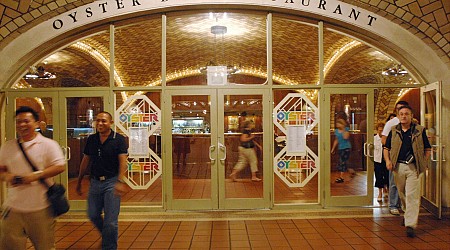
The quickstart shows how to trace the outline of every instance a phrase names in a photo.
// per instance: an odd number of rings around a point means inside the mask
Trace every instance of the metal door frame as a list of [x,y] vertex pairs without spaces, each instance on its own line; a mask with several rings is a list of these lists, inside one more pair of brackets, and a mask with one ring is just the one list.
[[[442,82],[435,82],[420,88],[421,125],[425,125],[425,93],[435,91],[436,95],[435,111],[436,129],[436,144],[432,146],[432,154],[431,158],[428,163],[435,162],[436,164],[437,179],[434,186],[436,194],[436,201],[434,202],[427,198],[425,192],[426,178],[424,175],[421,181],[422,186],[421,195],[421,203],[423,207],[438,218],[441,219],[442,215],[442,170],[443,162],[445,161],[443,151],[444,145],[442,145],[442,127],[441,123],[442,113],[442,109],[441,105],[442,95],[441,91],[442,89]],[[428,166],[429,169],[432,166]]]
[[322,175],[323,181],[321,185],[323,192],[322,203],[323,207],[350,206],[369,206],[373,204],[374,166],[372,155],[367,152],[373,148],[373,136],[367,136],[366,142],[364,145],[364,150],[366,158],[367,174],[367,192],[365,196],[331,196],[331,167],[329,163],[331,162],[331,148],[332,144],[330,136],[329,136],[332,126],[330,119],[334,114],[331,114],[330,106],[331,95],[340,94],[366,94],[367,116],[366,114],[367,131],[368,135],[373,130],[374,124],[374,88],[353,88],[323,88],[322,90],[320,104],[320,121],[322,121],[322,126],[320,127],[321,137],[321,145],[319,150],[321,157]]
[[[164,184],[164,208],[171,210],[207,210],[230,209],[248,209],[269,208],[271,205],[271,184],[273,180],[271,169],[271,150],[272,144],[267,142],[264,147],[264,185],[264,195],[262,199],[249,198],[231,199],[225,199],[225,183],[226,179],[223,161],[219,160],[224,157],[225,150],[219,148],[219,142],[224,143],[222,136],[224,133],[224,118],[222,114],[224,113],[224,95],[250,95],[261,94],[263,97],[263,117],[271,119],[269,95],[269,90],[265,89],[237,89],[205,88],[203,89],[165,89],[163,96],[163,122],[162,127],[171,128],[172,124],[171,118],[172,96],[187,95],[185,96],[200,95],[209,95],[211,102],[210,108],[211,116],[210,120],[211,136],[211,144],[215,146],[211,150],[211,158],[215,159],[211,165],[211,199],[181,199],[177,200],[173,198],[173,187],[172,158],[172,140],[163,140],[163,160],[165,167],[163,171]],[[271,135],[267,131],[272,131],[270,122],[263,123],[263,129],[266,133],[263,134],[263,141],[270,142]],[[171,129],[163,129],[163,138],[172,138],[172,133]]]

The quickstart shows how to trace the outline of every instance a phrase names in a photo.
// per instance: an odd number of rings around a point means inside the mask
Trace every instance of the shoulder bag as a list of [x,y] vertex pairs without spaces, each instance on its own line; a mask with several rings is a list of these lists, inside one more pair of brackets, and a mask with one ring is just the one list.
[[[60,184],[55,184],[51,186],[49,186],[47,182],[42,178],[38,180],[42,183],[42,184],[48,188],[47,195],[48,200],[51,205],[54,217],[56,217],[63,214],[68,212],[70,207],[70,206],[67,199],[65,195],[65,191],[66,191],[64,186]],[[19,146],[21,150],[27,161],[33,170],[34,171],[38,171],[38,169],[32,164],[24,150],[22,144],[18,141]]]

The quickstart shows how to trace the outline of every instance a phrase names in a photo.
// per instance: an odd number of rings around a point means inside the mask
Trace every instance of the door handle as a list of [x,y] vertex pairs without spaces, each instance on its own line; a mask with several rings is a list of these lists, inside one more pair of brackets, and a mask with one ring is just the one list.
[[65,161],[69,161],[71,157],[70,154],[70,147],[61,147],[61,149],[62,149]]
[[431,145],[431,159],[429,159],[433,162],[436,162],[437,161],[434,156],[434,154],[435,150],[433,150],[439,146],[437,145]]
[[445,145],[442,145],[442,151],[441,150],[442,154],[442,162],[445,162],[446,161],[445,156],[445,154],[443,152],[445,151],[444,148],[445,150]]
[[209,150],[209,158],[211,161],[215,161],[217,159],[213,159],[211,155],[212,155],[212,151],[216,150],[215,149],[215,146],[214,145],[210,145]]
[[218,146],[220,150],[221,148],[224,152],[224,157],[219,160],[222,162],[224,162],[226,160],[226,156],[227,150],[225,145],[220,142],[218,142]]
[[71,148],[70,147],[66,147],[66,156],[68,162],[71,158]]
[[363,146],[363,152],[364,156],[368,157],[366,156],[368,156],[367,153],[367,143],[364,143]]
[[[374,150],[374,144],[370,143],[367,143],[367,153],[369,157],[374,158],[374,153],[373,148]],[[372,152],[372,153],[371,155],[370,152]],[[372,151],[371,150],[372,148]]]

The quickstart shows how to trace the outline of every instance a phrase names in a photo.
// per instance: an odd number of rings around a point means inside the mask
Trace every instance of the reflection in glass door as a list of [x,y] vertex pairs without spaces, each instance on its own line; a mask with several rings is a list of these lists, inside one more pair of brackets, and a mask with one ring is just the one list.
[[[76,193],[76,188],[79,172],[79,167],[83,156],[83,152],[88,136],[95,133],[95,120],[98,113],[104,110],[104,98],[100,96],[95,97],[65,97],[66,111],[66,116],[64,117],[66,133],[66,144],[70,151],[70,157],[68,160],[68,167],[67,171],[68,181],[68,196],[69,200],[81,200],[85,201],[87,197],[87,192],[89,189],[89,177],[85,176],[82,182],[82,189],[83,193],[81,196]],[[85,174],[89,176],[89,171]]]
[[215,166],[217,158],[217,151],[216,142],[212,139],[215,132],[214,128],[217,112],[210,112],[215,106],[215,96],[213,91],[173,91],[167,100],[170,100],[170,110],[171,114],[166,124],[171,126],[172,130],[166,129],[165,132],[171,131],[171,142],[168,146],[171,158],[167,162],[171,162],[171,171],[166,171],[167,176],[171,176],[170,186],[168,192],[169,199],[167,204],[170,209],[210,209],[217,208],[217,194],[217,187],[212,180],[217,178],[217,172]]
[[[263,123],[264,111],[264,99],[268,96],[259,91],[244,91],[240,90],[238,95],[234,91],[217,90],[213,89],[198,91],[170,91],[170,108],[171,112],[170,119],[164,122],[172,126],[171,140],[169,144],[171,160],[171,170],[165,173],[171,176],[170,180],[167,205],[169,209],[215,209],[260,208],[268,207],[268,199],[269,181],[266,177],[269,169],[265,168],[263,143],[269,135],[264,135],[263,132],[270,123]],[[248,143],[244,145],[241,139],[244,124],[248,123],[253,144]],[[243,151],[246,151],[246,155],[253,155],[253,161],[250,167],[250,161],[244,157]],[[233,169],[240,170],[230,177]],[[242,163],[242,168],[238,167]]]
[[373,162],[370,158],[369,146],[373,141],[373,90],[368,90],[346,89],[345,93],[338,90],[332,90],[327,96],[329,111],[328,143],[325,152],[329,168],[329,174],[325,186],[329,186],[329,199],[327,198],[329,205],[367,205],[371,204],[373,193]]
[[442,216],[441,199],[441,195],[442,161],[444,161],[443,156],[443,145],[441,145],[441,136],[442,130],[440,122],[441,120],[441,89],[440,82],[430,84],[421,88],[421,103],[422,115],[421,120],[426,129],[427,135],[432,146],[432,153],[431,158],[428,163],[428,167],[424,175],[422,182],[422,205],[429,211],[439,218]]
[[223,103],[224,111],[224,128],[223,132],[224,146],[226,150],[226,156],[224,159],[224,171],[226,179],[225,186],[225,198],[263,198],[263,184],[264,180],[263,169],[263,147],[264,143],[263,138],[263,111],[262,106],[263,104],[262,95],[224,95]]

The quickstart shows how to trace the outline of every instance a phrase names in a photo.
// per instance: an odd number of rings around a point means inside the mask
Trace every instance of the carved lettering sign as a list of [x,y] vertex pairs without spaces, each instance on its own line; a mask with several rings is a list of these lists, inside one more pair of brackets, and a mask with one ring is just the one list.
[[129,13],[147,10],[186,5],[217,4],[256,5],[282,8],[283,9],[292,9],[316,14],[325,16],[354,24],[362,27],[371,28],[376,24],[377,18],[373,13],[335,0],[246,0],[236,1],[232,3],[223,0],[215,1],[208,1],[207,3],[203,0],[105,0],[101,1],[96,1],[92,3],[75,9],[68,13],[59,16],[51,21],[54,30],[64,29],[69,26],[76,26],[82,23],[86,23]]

